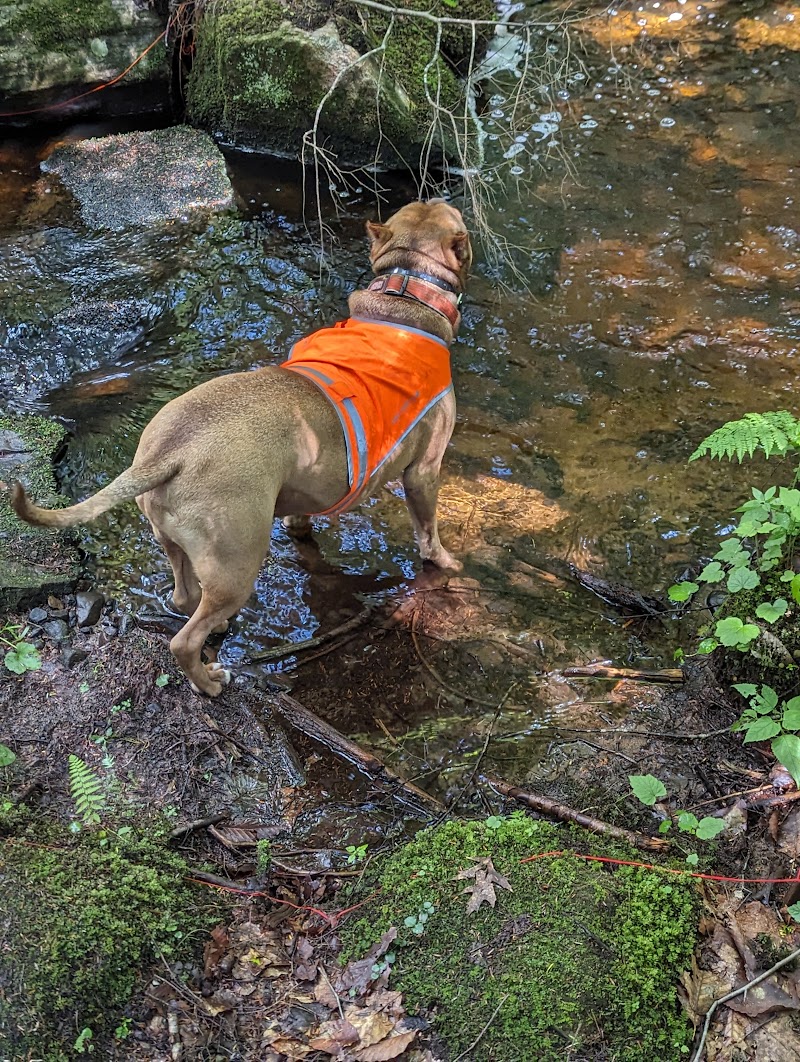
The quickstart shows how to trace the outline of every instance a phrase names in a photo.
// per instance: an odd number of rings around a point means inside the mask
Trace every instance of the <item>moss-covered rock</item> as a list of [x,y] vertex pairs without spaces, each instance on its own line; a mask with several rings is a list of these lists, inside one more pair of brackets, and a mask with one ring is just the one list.
[[[368,52],[381,47],[389,25],[388,17],[371,11],[366,19],[347,6],[326,11],[312,3],[275,0],[216,0],[205,5],[195,33],[196,53],[186,95],[189,118],[234,145],[298,156],[302,149],[303,135],[317,123],[317,140],[342,161],[365,162],[420,150],[432,115],[428,94],[444,105],[454,105],[461,95],[455,67],[472,51],[460,31],[446,30],[442,37],[440,57],[436,56],[436,29],[432,23],[412,18],[396,19],[386,40],[386,49],[364,58]],[[493,18],[496,12],[490,0],[469,0],[484,17]],[[434,9],[447,14],[443,0],[435,0]],[[476,46],[479,55],[486,36],[480,34]],[[419,0],[418,7],[428,9],[429,5]]]
[[[213,923],[215,912],[202,907],[185,881],[186,863],[165,847],[163,827],[151,822],[80,834],[77,839],[50,833],[43,844],[41,823],[28,829],[29,836],[0,839],[0,880],[3,896],[0,924],[4,945],[0,966],[0,1057],[36,1057],[56,1062],[77,1058],[75,1043],[80,1036],[91,1043],[96,1056],[109,1057],[101,1043],[115,1028],[140,976],[159,956],[176,957],[187,953],[190,934]],[[0,832],[6,827],[0,796]]]
[[[413,842],[390,857],[364,889],[381,892],[367,903],[360,918],[344,928],[343,938],[348,955],[361,954],[390,927],[398,927],[390,985],[402,991],[407,1005],[430,1016],[434,1031],[454,1057],[478,1040],[470,1058],[514,1061],[535,1056],[538,1062],[559,1062],[567,1056],[637,1062],[645,1058],[666,1061],[682,1058],[692,1031],[676,1000],[679,975],[691,962],[699,910],[698,897],[691,881],[631,867],[612,868],[566,855],[521,863],[536,853],[569,849],[588,837],[514,813],[509,819],[493,818],[484,823],[451,823],[419,833]],[[475,886],[475,878],[457,879],[458,874],[488,856],[511,886],[511,892],[496,886],[496,904],[467,915],[466,886]],[[613,849],[592,836],[591,851],[630,858],[631,853]]]
[[[151,7],[126,0],[0,0],[0,94],[10,103],[3,110],[12,109],[18,95],[21,109],[31,105],[30,93],[42,93],[67,87],[92,85],[110,80],[127,67],[163,31],[163,19]],[[162,46],[156,48],[129,74],[127,79],[162,83],[166,92],[170,74],[167,50]],[[97,100],[90,100],[84,105],[96,107]]]
[[[31,601],[49,591],[61,591],[73,581],[77,572],[77,555],[66,536],[50,530],[32,527],[19,521],[9,506],[7,493],[3,491],[0,495],[0,608],[11,608]],[[43,505],[54,505],[61,501],[56,489],[53,472],[53,456],[63,443],[65,432],[62,426],[46,418],[32,415],[14,416],[0,416],[0,478],[9,483],[19,479]]]

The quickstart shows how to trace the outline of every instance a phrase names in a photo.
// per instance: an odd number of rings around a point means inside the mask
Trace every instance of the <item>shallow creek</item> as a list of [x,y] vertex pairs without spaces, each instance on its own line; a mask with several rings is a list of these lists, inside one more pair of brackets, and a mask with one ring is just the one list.
[[[793,408],[800,331],[800,177],[796,134],[800,100],[800,6],[675,0],[630,5],[575,32],[583,50],[565,89],[531,115],[526,144],[541,143],[539,171],[521,167],[487,213],[488,224],[510,244],[526,285],[507,267],[487,266],[479,248],[453,362],[460,416],[444,470],[443,537],[493,599],[489,604],[504,635],[535,649],[543,671],[597,659],[653,666],[669,663],[681,633],[658,625],[646,636],[589,593],[525,573],[536,551],[652,593],[667,586],[723,532],[727,514],[744,498],[731,468],[686,462],[699,440],[717,425],[750,409]],[[294,168],[231,153],[228,159],[240,214],[168,234],[88,233],[36,207],[37,165],[53,142],[7,141],[0,149],[0,285],[31,307],[27,325],[4,330],[0,373],[9,405],[65,418],[74,431],[60,469],[64,492],[76,498],[92,491],[128,464],[143,426],[164,401],[217,373],[276,363],[299,336],[346,313],[346,295],[366,277],[363,221],[376,213],[367,193],[340,200],[341,217],[329,219],[338,239],[321,275],[303,219],[300,177]],[[254,597],[221,647],[222,658],[244,668],[249,652],[330,629],[370,600],[396,593],[419,569],[402,500],[391,488],[333,525],[319,521],[317,556],[301,555],[278,527]],[[169,590],[168,566],[139,515],[128,507],[81,533],[90,577],[128,609],[146,611]],[[514,755],[528,761],[537,752],[536,727],[586,695],[564,683],[520,680],[500,730],[521,733]],[[441,712],[433,695],[412,713],[417,729],[403,749],[428,758],[484,742],[474,710]],[[348,730],[379,739],[373,704],[338,706]],[[499,696],[507,686],[501,659],[479,654],[470,664]],[[500,130],[509,120],[503,91],[496,91],[492,120]],[[390,206],[414,195],[411,183],[392,188]],[[85,126],[59,131],[58,139],[96,134]],[[386,684],[410,681],[387,664]]]

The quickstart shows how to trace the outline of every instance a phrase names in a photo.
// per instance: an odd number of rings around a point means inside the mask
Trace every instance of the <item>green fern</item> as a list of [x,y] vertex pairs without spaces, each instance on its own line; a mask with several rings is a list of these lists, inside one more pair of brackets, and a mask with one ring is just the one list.
[[90,770],[85,762],[77,756],[70,754],[68,758],[68,767],[70,792],[76,811],[84,826],[98,825],[100,821],[100,814],[105,806],[105,797],[102,791],[102,784],[99,778]]
[[757,449],[762,449],[766,457],[776,454],[781,455],[790,450],[800,449],[800,422],[789,412],[783,410],[763,413],[747,413],[742,419],[727,422],[702,441],[689,460],[692,461],[707,454],[712,458],[733,460],[734,456],[741,462],[744,456],[752,457]]

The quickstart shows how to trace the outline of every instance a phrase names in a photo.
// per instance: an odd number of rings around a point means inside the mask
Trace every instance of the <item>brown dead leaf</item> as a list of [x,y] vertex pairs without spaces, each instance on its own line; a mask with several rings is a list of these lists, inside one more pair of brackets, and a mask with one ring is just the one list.
[[228,848],[255,846],[259,840],[275,838],[286,830],[285,824],[241,823],[241,824],[221,826],[217,825],[208,826],[208,832]]
[[356,995],[362,995],[371,987],[379,987],[379,983],[372,978],[372,968],[378,958],[383,956],[397,936],[397,929],[392,927],[370,948],[365,957],[359,960],[351,960],[344,970],[336,972],[334,976],[334,988],[340,995],[352,998],[353,989]]
[[340,1053],[343,1048],[359,1043],[359,1034],[347,1019],[336,1019],[324,1023],[320,1026],[314,1038],[309,1041],[309,1047],[314,1050],[333,1055]]
[[726,1006],[738,1013],[753,1017],[757,1017],[768,1013],[774,1010],[800,1010],[800,1001],[794,988],[789,982],[783,981],[783,987],[770,978],[751,988],[737,997],[728,1001]]
[[286,1059],[290,1062],[304,1058],[311,1053],[312,1048],[298,1040],[285,1038],[280,1038],[272,1042],[271,1047],[279,1056]]
[[210,1015],[214,1016],[234,1010],[240,1003],[240,997],[232,991],[228,990],[221,990],[203,1000],[203,1004],[205,1009]]
[[318,965],[314,957],[314,950],[307,938],[303,937],[297,941],[294,953],[294,959],[295,963],[293,972],[296,978],[301,981],[313,981],[317,975]]
[[357,1030],[360,1040],[360,1047],[369,1047],[385,1039],[395,1028],[395,1023],[383,1013],[374,1011],[370,1008],[361,1008],[350,1006],[345,1009],[346,1020]]
[[336,1010],[339,1004],[339,999],[331,984],[330,980],[323,970],[322,974],[314,986],[314,997],[316,1001],[332,1010]]
[[794,805],[780,825],[778,832],[777,841],[778,849],[793,860],[800,860],[800,806]]
[[210,932],[211,940],[207,941],[204,948],[204,971],[207,978],[212,975],[221,959],[229,949],[230,942],[227,930],[224,925],[219,925]]
[[400,1057],[407,1049],[413,1041],[417,1034],[416,1029],[391,1036],[377,1044],[363,1049],[356,1050],[351,1056],[354,1062],[385,1062]]
[[495,885],[509,891],[513,891],[507,879],[496,871],[490,857],[486,857],[476,862],[474,866],[461,871],[457,876],[455,880],[475,879],[475,884],[464,888],[463,892],[470,895],[470,899],[467,905],[466,914],[475,913],[485,902],[494,908],[496,904],[496,898]]

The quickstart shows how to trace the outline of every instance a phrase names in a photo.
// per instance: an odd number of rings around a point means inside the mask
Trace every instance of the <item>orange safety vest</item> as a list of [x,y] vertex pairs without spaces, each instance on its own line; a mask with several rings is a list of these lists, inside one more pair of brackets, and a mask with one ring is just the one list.
[[288,360],[280,368],[298,373],[317,385],[336,410],[343,429],[347,451],[349,490],[339,502],[320,513],[307,515],[336,515],[354,506],[371,477],[391,456],[398,445],[426,413],[452,389],[449,348],[442,340],[415,328],[355,318],[316,331],[293,346]]

